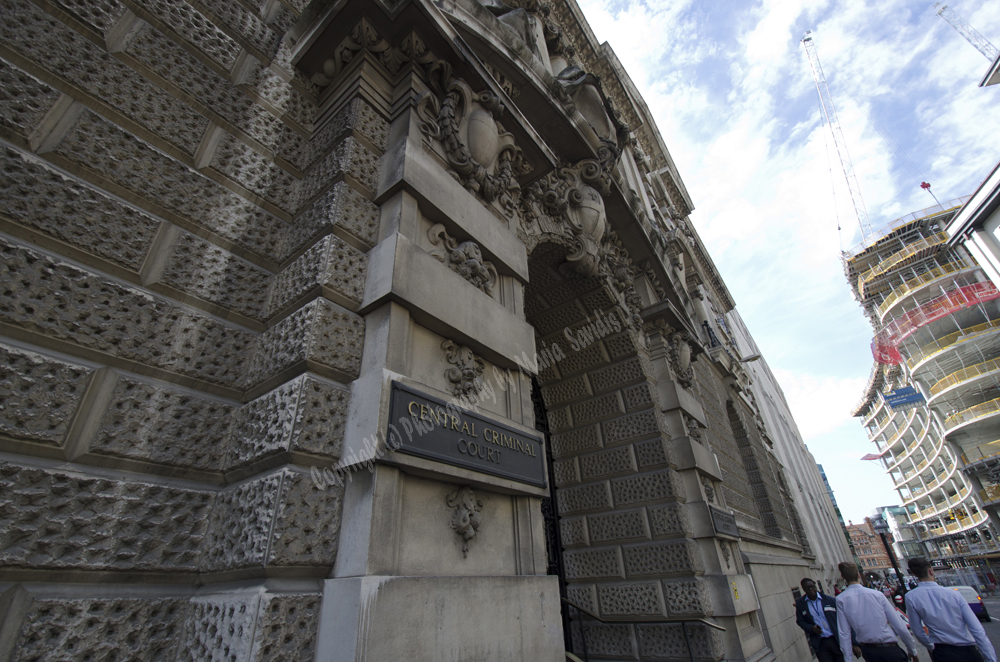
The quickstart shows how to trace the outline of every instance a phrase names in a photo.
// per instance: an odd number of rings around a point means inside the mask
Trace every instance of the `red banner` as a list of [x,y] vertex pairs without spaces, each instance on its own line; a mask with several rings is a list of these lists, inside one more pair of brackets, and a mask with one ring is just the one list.
[[874,338],[871,345],[874,359],[881,364],[896,365],[903,361],[897,347],[904,339],[923,326],[962,309],[984,302],[1000,298],[1000,292],[990,281],[960,287],[941,296],[931,300],[895,319],[883,328]]

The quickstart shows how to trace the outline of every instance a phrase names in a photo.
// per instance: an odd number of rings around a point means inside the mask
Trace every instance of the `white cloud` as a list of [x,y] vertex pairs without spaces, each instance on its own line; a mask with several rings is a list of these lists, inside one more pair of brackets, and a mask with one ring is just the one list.
[[[874,507],[899,500],[876,463],[858,463],[858,458],[872,449],[859,423],[848,414],[862,392],[872,360],[868,346],[872,331],[851,296],[838,258],[841,247],[852,248],[861,238],[836,154],[820,118],[814,83],[799,39],[806,29],[812,29],[828,79],[846,82],[855,90],[856,101],[835,81],[831,88],[871,221],[876,227],[934,202],[918,185],[925,176],[941,200],[969,194],[1000,156],[1000,87],[983,89],[976,86],[989,63],[926,5],[916,7],[905,1],[768,0],[745,7],[629,0],[609,6],[590,0],[581,4],[599,39],[607,39],[647,101],[696,206],[692,221],[712,254],[746,322],[781,383],[803,435],[837,488],[838,472],[866,477],[865,489],[838,496],[847,515],[859,520]],[[981,0],[954,7],[985,35],[1000,44],[1000,4]],[[868,118],[875,117],[920,172],[914,176]]]

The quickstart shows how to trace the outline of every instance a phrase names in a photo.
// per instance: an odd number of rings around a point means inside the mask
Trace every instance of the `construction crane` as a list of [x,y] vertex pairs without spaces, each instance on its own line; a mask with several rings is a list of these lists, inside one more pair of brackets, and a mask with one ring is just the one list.
[[811,31],[807,31],[801,41],[806,51],[819,96],[821,108],[824,118],[832,134],[834,143],[838,154],[861,231],[863,241],[873,234],[869,219],[862,197],[860,188],[847,147],[847,143],[837,116],[830,91],[820,63],[815,44],[811,35]]
[[940,7],[936,13],[947,22],[992,63],[1000,56],[1000,51],[977,31],[956,13],[946,5],[941,5],[941,3],[935,3],[934,8]]

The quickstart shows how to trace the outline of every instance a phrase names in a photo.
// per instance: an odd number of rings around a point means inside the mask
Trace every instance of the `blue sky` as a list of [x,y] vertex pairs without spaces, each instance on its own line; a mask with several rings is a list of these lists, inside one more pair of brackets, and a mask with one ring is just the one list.
[[[800,39],[811,28],[847,140],[872,225],[876,229],[905,214],[935,204],[918,183],[925,178],[941,202],[971,193],[1000,157],[1000,86],[977,87],[990,63],[936,14],[931,2],[878,1],[724,2],[585,0],[580,3],[599,40],[608,41],[648,103],[695,204],[692,219],[734,297],[737,307],[782,385],[805,441],[827,472],[845,518],[859,521],[877,506],[899,503],[890,481],[878,464],[858,460],[873,449],[858,421],[848,414],[861,394],[871,367],[871,330],[850,294],[839,259],[840,249],[854,247],[861,239],[834,149],[820,118],[816,91]],[[1000,2],[959,0],[949,5],[994,44],[1000,46]],[[897,154],[868,116],[900,147]]]

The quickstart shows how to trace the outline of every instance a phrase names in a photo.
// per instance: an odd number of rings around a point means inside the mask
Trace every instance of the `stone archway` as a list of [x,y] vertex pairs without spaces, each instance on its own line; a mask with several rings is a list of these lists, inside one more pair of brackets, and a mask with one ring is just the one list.
[[[578,269],[579,245],[561,235],[529,245],[529,282],[525,291],[525,314],[536,333],[537,372],[550,434],[555,499],[559,516],[567,599],[604,619],[621,623],[588,625],[587,644],[589,654],[656,660],[688,655],[680,625],[646,622],[652,619],[705,617],[713,613],[708,583],[699,577],[706,571],[701,550],[692,537],[692,525],[685,503],[685,485],[672,466],[671,441],[656,392],[655,379],[642,329],[634,323],[625,294],[619,290],[608,264]],[[690,628],[696,658],[716,660],[722,654],[722,639],[707,627]],[[581,651],[579,630],[570,633],[574,651]]]

